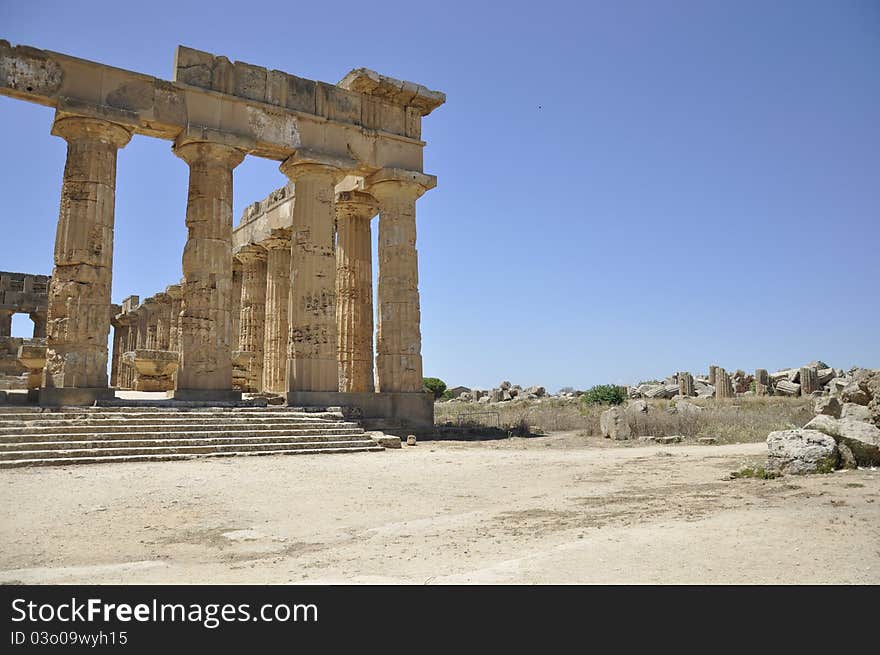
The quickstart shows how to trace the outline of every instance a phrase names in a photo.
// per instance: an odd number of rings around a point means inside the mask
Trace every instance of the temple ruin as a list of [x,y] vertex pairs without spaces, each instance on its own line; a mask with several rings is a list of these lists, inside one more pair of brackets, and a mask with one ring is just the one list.
[[[173,399],[219,402],[240,399],[243,390],[282,393],[291,406],[346,406],[366,417],[391,418],[417,427],[433,424],[433,399],[423,391],[415,209],[417,198],[436,185],[436,177],[423,172],[422,118],[445,102],[445,94],[363,69],[353,70],[334,86],[179,46],[172,81],[0,40],[0,94],[55,108],[51,133],[67,141],[53,272],[47,295],[45,365],[40,375],[39,403],[46,405],[85,405],[114,397],[114,387],[166,392]],[[130,297],[120,306],[110,305],[117,152],[136,134],[172,141],[172,152],[189,165],[189,197],[184,214],[189,235],[182,255],[182,282],[142,301]],[[250,207],[234,232],[232,217],[232,171],[249,155],[276,160],[291,183]],[[374,357],[371,219],[377,215],[379,238],[376,341]],[[111,354],[107,347],[111,324],[115,327]]]

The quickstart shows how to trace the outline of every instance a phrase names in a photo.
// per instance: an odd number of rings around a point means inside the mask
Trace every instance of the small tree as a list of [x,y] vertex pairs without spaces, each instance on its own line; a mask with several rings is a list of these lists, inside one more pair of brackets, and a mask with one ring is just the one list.
[[426,390],[431,392],[434,396],[435,400],[441,398],[448,387],[445,382],[438,378],[432,377],[427,377],[423,379],[423,385]]
[[623,388],[616,385],[598,385],[594,386],[585,392],[581,397],[581,402],[585,404],[602,404],[619,405],[625,402],[626,398]]

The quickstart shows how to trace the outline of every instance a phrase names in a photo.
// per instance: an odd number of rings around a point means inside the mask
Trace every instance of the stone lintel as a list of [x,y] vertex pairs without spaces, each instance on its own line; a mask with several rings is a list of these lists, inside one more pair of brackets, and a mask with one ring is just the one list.
[[183,291],[182,286],[178,284],[179,285],[170,285],[166,288],[165,293],[170,299],[177,300],[183,298]]
[[239,137],[250,143],[248,153],[281,161],[302,147],[358,158],[364,170],[388,165],[421,166],[421,151],[424,143],[410,113],[417,110],[389,103],[376,96],[347,90],[328,83],[314,82],[283,73],[204,54],[213,62],[208,66],[182,61],[178,52],[178,81],[169,81],[53,52],[25,46],[12,46],[6,41],[0,41],[0,94],[58,109],[60,114],[90,117],[129,127],[136,133],[174,141],[181,132],[201,131],[209,140],[224,134]]

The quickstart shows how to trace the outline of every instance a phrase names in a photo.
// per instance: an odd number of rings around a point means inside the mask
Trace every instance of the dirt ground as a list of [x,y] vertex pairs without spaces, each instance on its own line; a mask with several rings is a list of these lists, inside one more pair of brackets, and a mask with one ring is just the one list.
[[619,445],[571,432],[544,437],[477,442],[429,442],[376,454],[246,457],[151,464],[94,465],[0,471],[0,583],[832,583],[880,583],[880,471],[864,470],[770,480],[724,480],[730,471],[762,462],[767,447],[761,443],[718,445]]

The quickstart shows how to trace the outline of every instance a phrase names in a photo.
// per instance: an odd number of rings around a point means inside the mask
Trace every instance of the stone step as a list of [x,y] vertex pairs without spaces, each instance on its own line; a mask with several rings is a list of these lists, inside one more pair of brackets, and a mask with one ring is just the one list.
[[[230,450],[238,452],[333,448],[355,448],[379,445],[369,438],[356,440],[313,441],[303,440],[272,440],[253,443],[243,441],[233,441],[229,443],[215,443],[211,440],[192,439],[188,444],[172,446],[162,442],[137,442],[143,445],[121,446],[110,446],[104,442],[72,442],[69,448],[62,448],[7,450],[0,450],[0,461],[53,457],[74,458],[82,457],[157,454],[203,454]],[[88,447],[88,443],[94,443],[94,447]]]
[[0,412],[0,421],[45,420],[63,420],[73,418],[121,418],[190,416],[243,417],[289,417],[313,420],[330,418],[340,419],[343,415],[339,412],[305,412],[294,410],[235,410],[231,411],[215,410],[165,410],[143,411],[53,411],[31,412]]
[[92,440],[112,441],[130,438],[134,434],[140,439],[161,439],[170,436],[179,438],[191,435],[202,438],[227,438],[265,436],[290,437],[307,436],[311,434],[323,435],[336,433],[345,434],[364,434],[363,430],[356,428],[338,429],[331,428],[314,428],[307,430],[299,431],[288,428],[273,429],[253,428],[246,428],[239,425],[228,429],[192,430],[185,428],[175,432],[170,432],[163,428],[150,431],[140,431],[135,433],[129,431],[94,431],[78,435],[74,435],[64,432],[55,432],[47,434],[34,434],[24,429],[21,434],[0,436],[0,443],[17,443],[35,441],[56,441],[71,440],[72,436],[80,436]]
[[146,422],[133,425],[122,422],[114,422],[109,424],[83,423],[72,423],[41,425],[28,424],[14,427],[0,426],[0,439],[21,435],[62,434],[71,435],[93,433],[180,431],[239,430],[249,429],[272,430],[287,430],[298,433],[316,430],[363,431],[357,424],[349,422],[262,422],[252,421],[238,422],[217,421],[208,423],[196,422],[176,422],[172,423],[156,422]]
[[60,411],[0,412],[0,467],[52,465],[125,461],[159,461],[197,457],[238,455],[355,452],[383,450],[383,446],[366,434],[359,424],[344,419],[339,411],[304,412],[288,408],[199,408],[114,407],[110,408],[64,408]]
[[106,435],[98,434],[83,435],[78,439],[69,437],[56,439],[44,440],[42,436],[30,436],[20,440],[8,440],[0,441],[0,453],[24,450],[41,450],[79,448],[106,448],[129,447],[136,445],[155,445],[159,446],[192,445],[202,442],[220,444],[253,443],[287,442],[362,441],[372,438],[362,432],[340,433],[328,431],[322,433],[306,433],[297,435],[285,434],[256,434],[249,436],[203,436],[197,433],[178,433],[142,438],[138,435],[129,435],[125,438],[108,439]]
[[122,463],[126,462],[169,461],[189,460],[199,458],[218,457],[280,455],[340,454],[345,453],[370,452],[381,452],[383,448],[374,442],[371,446],[338,448],[332,447],[326,447],[311,449],[271,450],[249,451],[227,451],[196,454],[164,454],[79,457],[75,458],[55,457],[34,458],[6,461],[0,461],[0,469],[36,466],[62,466],[74,464]]

